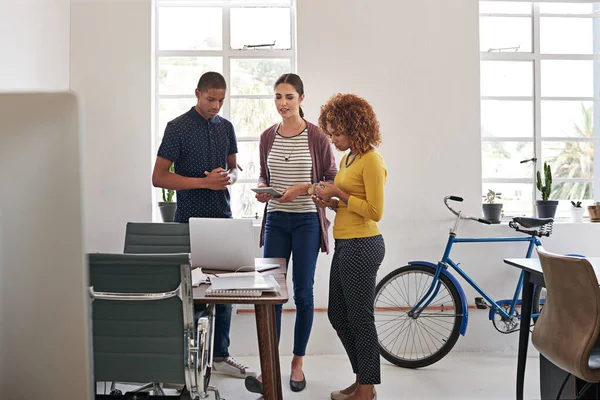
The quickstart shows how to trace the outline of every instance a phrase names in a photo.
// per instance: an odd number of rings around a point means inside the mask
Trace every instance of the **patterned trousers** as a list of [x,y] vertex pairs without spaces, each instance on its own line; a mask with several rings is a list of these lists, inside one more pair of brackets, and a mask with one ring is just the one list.
[[382,235],[372,237],[349,239],[335,239],[335,249],[330,274],[328,317],[333,327],[336,331],[346,351],[352,366],[354,373],[358,375],[359,384],[380,384],[380,358],[378,341],[374,318],[374,302],[377,272],[385,254],[385,244]]

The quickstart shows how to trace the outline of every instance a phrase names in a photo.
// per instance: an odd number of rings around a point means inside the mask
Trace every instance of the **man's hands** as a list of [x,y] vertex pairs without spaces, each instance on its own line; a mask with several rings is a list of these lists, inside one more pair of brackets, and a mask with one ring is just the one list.
[[230,178],[227,171],[222,168],[216,168],[210,172],[206,171],[203,173],[207,176],[204,179],[205,187],[206,189],[215,190],[225,190],[230,183]]

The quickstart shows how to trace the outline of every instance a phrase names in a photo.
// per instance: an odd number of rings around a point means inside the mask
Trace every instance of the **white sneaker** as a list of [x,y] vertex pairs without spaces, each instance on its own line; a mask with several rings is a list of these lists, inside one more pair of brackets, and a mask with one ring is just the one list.
[[213,361],[212,373],[228,375],[237,378],[244,379],[249,376],[256,376],[257,374],[248,367],[245,366],[237,361],[233,357],[229,357],[221,361]]

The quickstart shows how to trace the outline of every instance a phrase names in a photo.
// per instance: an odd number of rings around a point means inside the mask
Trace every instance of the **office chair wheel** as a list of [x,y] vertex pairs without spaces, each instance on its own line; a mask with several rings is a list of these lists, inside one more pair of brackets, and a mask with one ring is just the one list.
[[109,395],[114,396],[122,396],[123,394],[121,390],[115,389],[110,391]]
[[192,397],[191,393],[190,392],[187,388],[188,387],[184,387],[179,396],[179,399],[182,400],[199,400],[199,398],[197,396],[196,398]]

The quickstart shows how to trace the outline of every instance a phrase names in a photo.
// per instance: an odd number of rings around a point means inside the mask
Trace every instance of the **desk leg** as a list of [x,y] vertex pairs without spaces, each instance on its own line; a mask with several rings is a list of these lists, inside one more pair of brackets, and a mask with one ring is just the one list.
[[516,388],[517,400],[524,400],[524,387],[526,363],[531,320],[534,285],[530,281],[531,273],[525,270],[524,275],[524,280],[522,294],[522,299],[521,316],[519,338],[518,356],[517,375],[517,386]]
[[278,350],[278,341],[277,337],[275,305],[259,305],[255,305],[257,329],[262,378],[264,389],[264,400],[283,400],[281,380],[280,366]]

